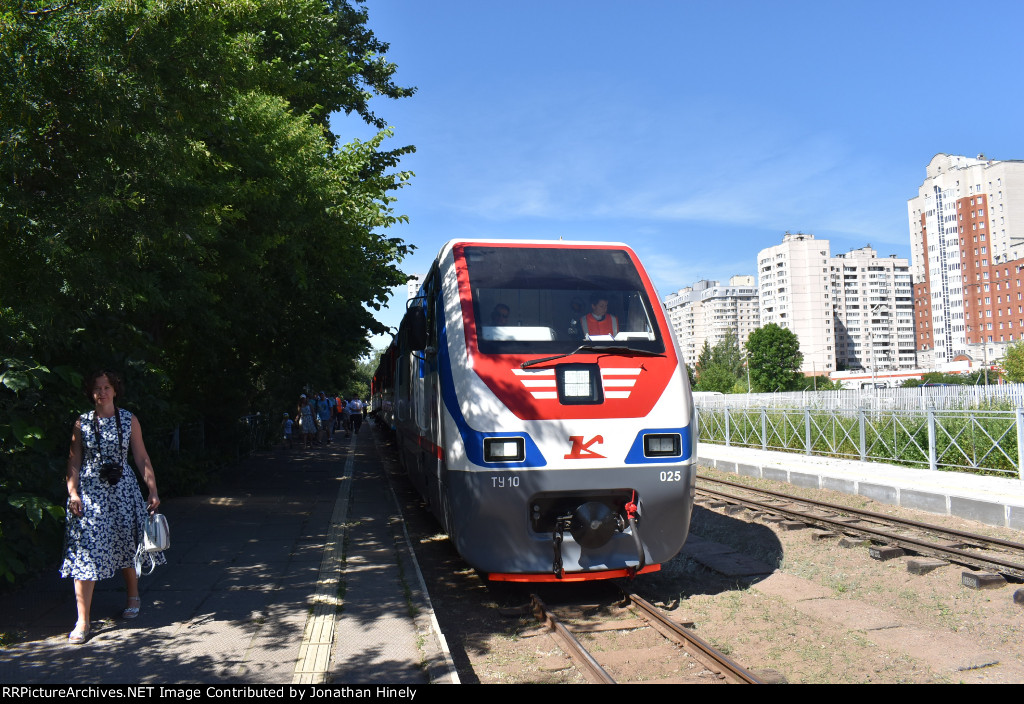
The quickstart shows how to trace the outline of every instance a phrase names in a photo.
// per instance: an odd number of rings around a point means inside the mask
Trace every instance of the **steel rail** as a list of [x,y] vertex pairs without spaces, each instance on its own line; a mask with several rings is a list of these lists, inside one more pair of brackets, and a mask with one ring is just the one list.
[[549,611],[537,594],[531,594],[534,616],[548,627],[564,651],[577,666],[589,681],[600,684],[616,684],[616,682],[601,666],[566,627],[561,623],[553,613]]
[[[957,558],[950,561],[981,569],[995,569],[999,572],[1024,580],[1024,564],[1012,562],[993,556],[978,556],[962,550],[866,526],[855,526],[848,523],[806,513],[790,508],[785,508],[711,489],[697,488],[698,492],[767,512],[789,516],[810,524],[828,528],[838,528],[843,532],[877,537],[889,544],[910,549],[921,554],[948,559],[952,556]],[[789,501],[802,502],[810,505],[833,506],[811,500],[786,497]],[[836,507],[840,510],[855,514],[857,510],[844,507]],[[746,487],[741,488],[757,493],[761,490]],[[786,496],[770,492],[766,492],[780,496]]]
[[649,621],[664,635],[682,644],[693,657],[710,670],[730,683],[749,684],[762,684],[761,680],[737,663],[702,639],[668,618],[651,604],[634,593],[623,590],[624,595],[638,608],[642,617]]
[[931,532],[945,536],[985,545],[992,545],[1024,552],[1024,543],[1011,541],[938,526],[931,524],[904,519],[862,509],[858,509],[822,501],[801,498],[770,490],[751,487],[743,484],[701,476],[697,476],[699,480],[723,485],[767,495],[789,501],[804,502],[815,506],[828,508],[832,510],[854,514],[880,520],[888,524],[897,524]]

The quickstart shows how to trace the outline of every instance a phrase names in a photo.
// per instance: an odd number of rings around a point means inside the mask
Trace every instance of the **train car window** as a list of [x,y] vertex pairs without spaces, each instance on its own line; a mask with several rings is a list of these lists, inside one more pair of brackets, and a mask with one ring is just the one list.
[[625,251],[609,249],[467,246],[464,253],[470,284],[478,345],[481,352],[487,354],[556,354],[571,351],[583,341],[613,345],[628,341],[630,346],[656,353],[664,352],[665,344],[653,314],[649,295],[632,260]]

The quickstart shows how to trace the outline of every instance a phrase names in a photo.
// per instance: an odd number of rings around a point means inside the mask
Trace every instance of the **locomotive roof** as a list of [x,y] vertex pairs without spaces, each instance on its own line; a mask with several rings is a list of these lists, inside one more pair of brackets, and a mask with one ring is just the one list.
[[497,239],[475,238],[458,238],[447,241],[441,248],[436,259],[441,260],[452,247],[458,244],[479,244],[483,245],[494,244],[512,244],[558,246],[570,247],[577,246],[583,246],[620,247],[632,251],[630,246],[622,242],[600,241],[537,239]]

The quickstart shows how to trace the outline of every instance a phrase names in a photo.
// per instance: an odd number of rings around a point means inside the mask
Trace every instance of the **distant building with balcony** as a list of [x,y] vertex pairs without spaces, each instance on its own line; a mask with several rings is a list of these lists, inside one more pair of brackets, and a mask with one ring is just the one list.
[[742,349],[751,332],[759,326],[758,297],[754,275],[738,275],[730,278],[727,285],[721,285],[719,281],[701,280],[666,297],[663,302],[671,325],[686,363],[693,368],[706,341],[711,348],[722,341],[730,332],[734,333]]
[[892,370],[913,369],[917,363],[914,333],[914,312],[913,287],[908,260],[894,255],[880,259],[873,248],[866,246],[830,258],[835,338],[836,362],[838,369]]
[[774,323],[793,332],[798,338],[803,359],[800,371],[806,374],[827,374],[837,370],[834,346],[832,284],[830,269],[830,244],[828,240],[817,239],[811,234],[786,232],[781,244],[761,250],[757,255],[760,322],[762,326]]
[[1002,161],[938,153],[929,163],[917,196],[907,200],[914,284],[917,355],[921,366],[938,369],[967,355],[976,360],[998,360],[1008,345],[1024,338],[1024,287],[1022,283],[1024,264],[1024,160]]
[[829,241],[802,233],[785,233],[782,244],[762,250],[758,255],[758,280],[761,325],[774,323],[797,334],[804,357],[801,370],[804,374],[828,374],[839,369],[910,369],[916,366],[914,335],[914,298],[909,262],[894,255],[881,259],[869,245],[832,257]]

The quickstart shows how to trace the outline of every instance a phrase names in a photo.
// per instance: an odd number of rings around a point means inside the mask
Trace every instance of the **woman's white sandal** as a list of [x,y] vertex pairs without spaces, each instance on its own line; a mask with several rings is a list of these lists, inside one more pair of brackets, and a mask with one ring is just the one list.
[[139,615],[141,603],[140,597],[128,597],[127,600],[130,605],[133,601],[135,606],[129,606],[124,609],[122,616],[125,619],[134,619]]
[[69,644],[83,644],[88,638],[90,631],[89,625],[76,623],[75,629],[69,634],[68,639]]

